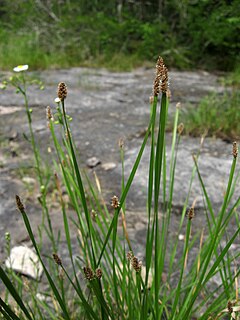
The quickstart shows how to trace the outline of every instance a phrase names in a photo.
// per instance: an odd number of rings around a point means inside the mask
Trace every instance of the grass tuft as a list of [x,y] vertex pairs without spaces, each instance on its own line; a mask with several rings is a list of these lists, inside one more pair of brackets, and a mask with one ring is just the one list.
[[[124,163],[124,143],[119,141],[122,174],[121,185],[122,189],[120,197],[113,196],[110,211],[102,194],[100,182],[95,172],[95,185],[79,165],[77,152],[71,128],[71,118],[65,111],[67,88],[64,82],[59,84],[55,111],[47,107],[48,128],[55,148],[55,156],[53,160],[55,173],[46,174],[43,161],[33,131],[33,124],[28,102],[28,87],[31,83],[25,72],[10,78],[4,85],[12,85],[22,94],[26,109],[26,117],[29,125],[30,137],[26,140],[31,143],[35,164],[35,172],[38,178],[40,195],[38,199],[42,207],[42,222],[38,229],[39,237],[34,235],[29,217],[20,196],[16,196],[16,202],[34,249],[43,268],[47,285],[40,294],[44,297],[39,298],[40,287],[38,283],[30,283],[26,286],[22,277],[11,270],[0,267],[0,277],[5,289],[5,299],[0,298],[0,318],[16,320],[22,319],[37,320],[57,319],[132,320],[154,320],[211,319],[223,319],[228,316],[232,319],[238,319],[240,310],[238,280],[240,272],[238,264],[240,253],[230,250],[239,235],[240,227],[238,212],[240,204],[240,197],[233,201],[236,186],[239,182],[238,157],[238,147],[236,142],[232,143],[232,163],[229,169],[229,178],[221,209],[215,212],[205,186],[202,172],[198,165],[200,150],[193,158],[193,165],[188,194],[182,210],[177,236],[172,236],[170,231],[173,213],[172,205],[178,150],[184,126],[180,123],[180,108],[176,108],[172,138],[171,159],[169,165],[166,160],[166,142],[165,137],[169,103],[168,98],[168,71],[161,56],[157,62],[153,93],[150,103],[151,112],[147,130],[129,176],[125,178]],[[128,194],[137,171],[148,140],[150,140],[150,151],[147,208],[146,213],[147,221],[146,250],[143,262],[138,258],[133,245],[130,240],[127,228],[128,214]],[[203,123],[212,134],[218,132],[224,122],[222,118],[228,116],[229,126],[225,125],[225,134],[235,134],[239,128],[231,107],[239,100],[233,101],[226,93],[221,106],[216,107],[217,96],[211,96],[212,108],[208,110],[206,102],[201,103],[197,115],[187,114],[190,122]],[[206,224],[205,229],[194,233],[196,226],[195,199],[187,212],[192,185],[196,174],[199,180],[205,205]],[[64,226],[64,234],[56,234],[52,228],[51,213],[48,200],[52,193],[51,180],[55,184]],[[42,242],[43,235],[47,235],[51,253],[48,257]],[[11,248],[11,235],[7,234],[5,247],[8,256]],[[65,242],[67,246],[67,258],[61,248],[60,242]],[[235,228],[229,230],[229,224],[235,218]],[[222,281],[216,284],[214,280],[217,276]],[[234,99],[239,99],[239,94],[235,93]],[[180,236],[184,238],[184,243],[180,243]],[[189,128],[189,122],[185,122],[185,127]],[[67,192],[68,200],[62,196]],[[16,303],[9,299],[10,294]],[[72,224],[76,229],[73,233]]]

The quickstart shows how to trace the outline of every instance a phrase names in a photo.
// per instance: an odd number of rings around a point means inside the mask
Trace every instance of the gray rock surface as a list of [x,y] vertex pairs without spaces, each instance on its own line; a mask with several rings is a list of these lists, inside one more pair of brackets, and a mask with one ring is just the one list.
[[[29,102],[32,109],[33,126],[46,166],[50,166],[49,157],[49,149],[52,145],[46,122],[45,109],[48,104],[55,111],[56,106],[54,102],[58,83],[63,80],[68,86],[68,96],[66,102],[67,113],[73,117],[71,128],[77,147],[81,164],[89,171],[90,177],[92,169],[87,169],[86,164],[87,159],[94,157],[101,160],[102,164],[94,168],[100,180],[106,201],[109,202],[114,194],[119,195],[121,191],[121,169],[118,142],[121,137],[125,139],[125,169],[127,177],[131,169],[142,141],[142,136],[148,123],[150,111],[149,104],[149,97],[152,92],[152,85],[154,77],[154,70],[144,69],[138,69],[132,72],[114,73],[101,69],[73,68],[66,70],[51,70],[32,74],[41,78],[45,84],[45,88],[43,92],[34,87],[29,88]],[[23,133],[28,134],[28,126],[22,96],[15,94],[13,88],[8,88],[1,92],[0,121],[1,148],[0,153],[0,194],[1,198],[0,215],[0,242],[4,244],[4,232],[9,231],[12,237],[12,245],[22,242],[26,237],[26,232],[15,204],[15,193],[22,196],[35,232],[37,235],[37,227],[41,220],[41,210],[37,200],[38,191],[35,185],[29,183],[26,189],[26,176],[30,176],[29,169],[32,173],[32,178],[36,179],[33,169],[32,153],[30,145],[24,140]],[[214,207],[218,208],[221,204],[225,190],[232,160],[231,151],[231,145],[217,139],[205,139],[199,161],[199,166],[209,195]],[[180,101],[184,110],[190,102],[194,104],[211,91],[221,93],[225,90],[218,82],[218,76],[201,71],[195,72],[185,72],[171,71],[170,76],[170,84],[172,95],[169,111],[171,116],[174,112],[176,103]],[[149,152],[148,144],[127,201],[127,209],[140,213],[136,221],[133,213],[128,215],[128,222],[133,225],[138,222],[138,228],[131,229],[133,239],[137,238],[136,245],[142,253],[144,248],[144,233],[147,184]],[[173,212],[177,214],[183,205],[187,195],[193,165],[192,154],[198,151],[200,143],[200,138],[183,137],[180,142],[177,162]],[[198,179],[195,178],[188,205],[197,197],[196,205],[202,213],[197,217],[199,226],[203,224],[204,217],[202,194]],[[56,209],[51,212],[54,230],[63,229],[63,225]],[[171,134],[167,133],[167,162],[169,158],[171,142]],[[177,224],[180,219],[178,215],[174,215],[173,220]],[[0,252],[0,259],[4,257],[3,246]],[[236,195],[240,193],[239,180],[238,182]]]

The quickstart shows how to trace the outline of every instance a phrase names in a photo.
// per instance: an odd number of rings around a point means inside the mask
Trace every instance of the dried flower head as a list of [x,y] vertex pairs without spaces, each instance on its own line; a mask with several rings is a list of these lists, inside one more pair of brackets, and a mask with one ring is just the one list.
[[195,215],[194,209],[195,208],[191,207],[188,212],[187,215],[189,220],[192,220]]
[[64,82],[60,82],[58,85],[58,89],[57,94],[59,99],[62,101],[67,97],[67,87],[65,83]]
[[124,139],[122,138],[120,138],[118,142],[119,148],[123,149],[124,147]]
[[230,301],[228,301],[227,307],[228,311],[230,314],[233,313],[233,303]]
[[237,158],[238,154],[238,148],[236,140],[234,143],[233,141],[233,145],[232,154],[234,158]]
[[21,213],[23,213],[25,209],[23,205],[19,196],[17,194],[16,197],[16,201],[17,207]]
[[113,196],[111,200],[111,206],[115,209],[117,209],[120,205],[120,204],[119,200],[117,196]]
[[178,134],[181,135],[184,129],[184,124],[182,123],[180,123],[177,128]]
[[137,273],[141,271],[142,263],[143,262],[139,261],[137,257],[133,256],[131,259],[131,264],[133,268]]
[[62,266],[62,262],[60,258],[57,254],[53,253],[53,258],[56,264],[60,266]]
[[50,106],[47,106],[46,111],[46,116],[47,120],[50,120],[48,121],[53,120],[53,117]]
[[101,279],[102,275],[102,271],[99,267],[97,270],[96,268],[95,274],[98,279]]
[[179,101],[176,105],[176,108],[180,109],[181,107],[181,103]]
[[127,253],[127,257],[128,261],[132,261],[131,260],[133,256],[133,252],[131,251],[130,251]]
[[154,82],[153,91],[154,96],[158,96],[160,91],[164,93],[167,93],[168,87],[168,70],[165,65],[162,57],[159,56],[156,66],[156,74]]
[[89,267],[84,267],[83,270],[85,277],[87,280],[93,280],[94,278],[94,274],[93,270]]
[[164,93],[169,93],[167,92],[171,90],[168,89],[168,80],[169,82],[168,75],[168,70],[165,66],[164,64],[164,70],[161,81],[160,86],[160,91]]

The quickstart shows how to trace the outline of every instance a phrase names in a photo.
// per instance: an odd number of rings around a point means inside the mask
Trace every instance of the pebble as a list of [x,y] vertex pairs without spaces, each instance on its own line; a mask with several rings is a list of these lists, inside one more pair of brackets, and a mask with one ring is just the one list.
[[89,168],[93,168],[102,163],[101,162],[97,157],[90,157],[92,158],[88,158],[86,162],[86,163]]
[[102,167],[105,171],[112,170],[118,166],[116,164],[112,162],[110,162],[102,164]]
[[41,277],[43,272],[43,268],[36,253],[31,249],[25,246],[16,246],[11,249],[10,255],[6,260],[5,262],[6,268],[11,269],[14,271],[31,278],[36,280],[40,280]]

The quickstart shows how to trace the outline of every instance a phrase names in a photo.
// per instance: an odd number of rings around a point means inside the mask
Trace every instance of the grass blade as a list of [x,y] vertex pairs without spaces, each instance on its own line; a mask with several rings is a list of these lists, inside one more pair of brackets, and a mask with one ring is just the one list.
[[21,309],[29,320],[33,320],[32,316],[30,314],[24,304],[23,301],[12,284],[6,273],[4,271],[0,265],[0,277],[6,287]]

